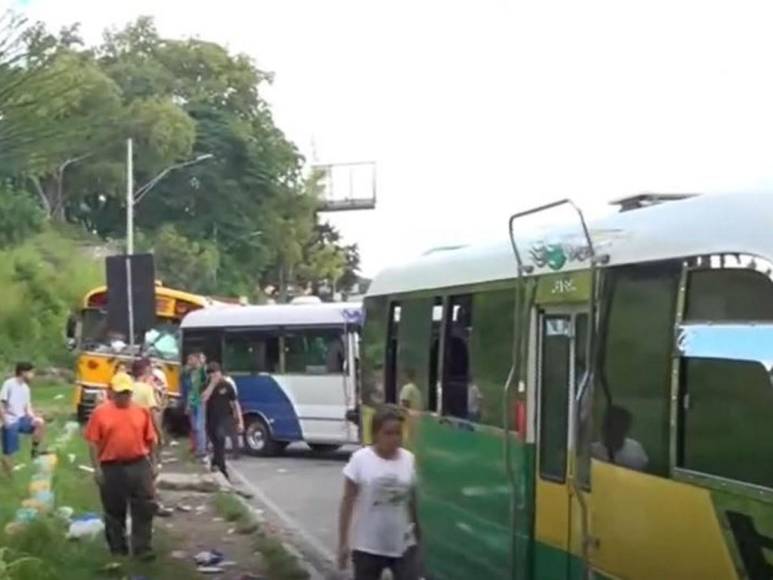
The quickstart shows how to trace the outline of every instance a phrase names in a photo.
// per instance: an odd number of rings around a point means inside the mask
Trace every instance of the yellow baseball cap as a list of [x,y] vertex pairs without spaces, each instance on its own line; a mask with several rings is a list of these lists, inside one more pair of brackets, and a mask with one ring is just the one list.
[[115,392],[132,392],[134,389],[134,382],[131,376],[124,372],[119,372],[114,375],[110,382],[111,389]]

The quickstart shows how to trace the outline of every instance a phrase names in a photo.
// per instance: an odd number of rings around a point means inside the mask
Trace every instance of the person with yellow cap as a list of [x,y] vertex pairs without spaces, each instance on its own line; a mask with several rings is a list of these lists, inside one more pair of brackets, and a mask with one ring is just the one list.
[[[152,534],[152,520],[156,510],[154,480],[156,469],[152,459],[157,442],[157,435],[149,410],[131,401],[135,382],[127,375],[118,373],[111,382],[112,398],[97,407],[91,415],[84,434],[88,444],[103,507],[107,542],[111,552],[116,555],[129,555],[129,546],[134,556],[146,560],[155,557],[151,548]],[[131,543],[127,542],[126,531],[127,507],[132,517]]]

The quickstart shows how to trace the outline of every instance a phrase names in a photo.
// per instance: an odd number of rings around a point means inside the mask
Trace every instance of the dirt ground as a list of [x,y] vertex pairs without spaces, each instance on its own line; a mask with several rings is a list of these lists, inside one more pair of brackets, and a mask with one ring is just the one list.
[[[224,554],[227,565],[219,564],[225,570],[220,573],[199,574],[198,578],[210,578],[218,580],[269,580],[264,574],[264,567],[260,553],[256,552],[251,536],[237,533],[235,525],[224,520],[218,513],[214,505],[215,493],[204,493],[192,491],[161,490],[159,493],[162,506],[174,510],[170,517],[156,518],[155,527],[165,530],[174,546],[172,556],[192,562],[196,554],[209,550],[216,550]],[[204,472],[203,467],[180,459],[179,450],[171,449],[163,452],[163,473],[191,473]]]

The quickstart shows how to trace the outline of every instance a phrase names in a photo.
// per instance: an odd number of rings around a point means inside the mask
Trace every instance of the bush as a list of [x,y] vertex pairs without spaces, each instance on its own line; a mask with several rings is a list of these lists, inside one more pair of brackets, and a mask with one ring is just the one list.
[[69,364],[71,360],[65,344],[64,331],[68,317],[86,291],[100,283],[104,279],[103,266],[81,250],[73,240],[54,229],[48,228],[17,246],[0,250],[0,359],[0,367],[7,366],[20,359],[31,360],[41,366]]

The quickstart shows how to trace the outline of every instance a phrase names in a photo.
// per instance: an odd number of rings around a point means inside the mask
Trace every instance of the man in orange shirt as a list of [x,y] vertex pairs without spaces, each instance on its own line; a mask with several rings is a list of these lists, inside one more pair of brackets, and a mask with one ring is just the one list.
[[107,541],[112,554],[126,556],[129,552],[126,535],[127,505],[131,513],[132,523],[131,546],[133,556],[147,560],[155,558],[151,548],[152,530],[152,519],[156,508],[154,498],[154,480],[156,469],[151,460],[158,439],[149,410],[132,403],[133,381],[119,380],[112,385],[113,397],[99,406],[93,411],[85,431],[85,437],[88,443],[103,506]]

